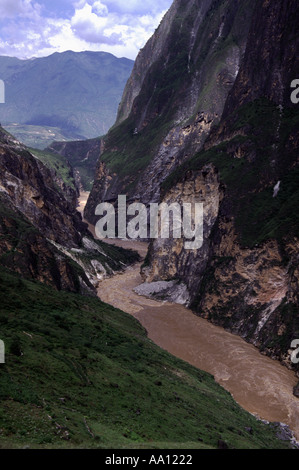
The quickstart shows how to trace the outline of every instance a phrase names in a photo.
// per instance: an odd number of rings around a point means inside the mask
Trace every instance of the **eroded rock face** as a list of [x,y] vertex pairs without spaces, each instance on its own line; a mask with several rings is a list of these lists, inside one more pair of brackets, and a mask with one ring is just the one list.
[[0,265],[20,274],[25,277],[37,280],[50,286],[58,290],[66,290],[72,292],[80,292],[86,294],[93,294],[93,287],[83,270],[79,271],[74,264],[70,263],[69,257],[64,255],[61,251],[55,248],[43,235],[38,229],[34,227],[12,203],[4,192],[0,192]]
[[[160,190],[161,184],[167,177],[178,165],[186,160],[193,153],[201,148],[210,131],[212,125],[216,118],[216,113],[209,113],[207,114],[202,112],[197,114],[195,121],[188,125],[182,127],[182,123],[171,129],[161,144],[149,166],[147,167],[146,172],[141,175],[137,188],[137,193],[145,203],[160,201]],[[148,183],[150,180],[150,186]]]
[[68,247],[73,247],[78,246],[80,239],[80,232],[86,231],[86,226],[82,221],[79,214],[74,210],[74,206],[63,197],[57,189],[53,180],[51,172],[24,147],[8,138],[7,141],[2,143],[0,149],[1,166],[0,169],[0,184],[1,192],[5,193],[15,207],[35,226],[41,231],[46,238],[59,241],[62,244]]
[[188,305],[190,300],[190,296],[187,288],[185,284],[177,281],[158,281],[156,282],[144,283],[133,289],[139,295],[155,299],[156,300],[166,301],[183,305]]
[[[287,297],[291,299],[296,293],[290,287],[293,283],[296,290],[296,269],[290,274],[288,265],[285,265],[279,244],[275,239],[253,249],[241,247],[232,222],[220,217],[220,206],[224,196],[223,189],[219,181],[219,175],[213,166],[207,164],[198,174],[187,173],[184,181],[179,183],[167,193],[163,200],[166,204],[189,202],[193,203],[200,202],[204,204],[204,244],[199,250],[186,250],[184,245],[187,240],[170,238],[167,240],[159,239],[152,241],[149,252],[149,266],[144,266],[142,270],[143,279],[147,282],[168,281],[177,279],[186,284],[191,297],[191,305],[206,318],[231,329],[259,345],[263,329],[271,316]],[[280,331],[284,331],[282,325]]]
[[185,249],[186,238],[173,238],[172,233],[169,239],[162,239],[161,237],[151,242],[150,253],[150,267],[144,267],[142,273],[143,277],[146,282],[160,281],[161,280],[167,281],[175,279],[183,280],[190,292],[197,291],[201,277],[206,268],[209,257],[211,232],[214,226],[218,216],[220,202],[222,197],[218,173],[212,165],[207,165],[199,172],[187,172],[185,180],[179,183],[167,193],[162,201],[169,206],[174,203],[178,203],[182,207],[184,203],[189,203],[194,208],[196,203],[200,203],[204,205],[203,244],[200,249],[193,249],[189,250]]
[[0,129],[0,264],[26,277],[32,278],[56,288],[70,291],[96,295],[96,289],[100,279],[125,266],[125,254],[116,252],[107,254],[104,245],[94,241],[80,215],[76,210],[76,201],[66,199],[59,184],[52,171],[47,168],[20,143]]
[[221,238],[213,244],[213,256],[209,264],[209,280],[200,301],[200,308],[203,316],[226,325],[229,323],[232,330],[257,343],[259,342],[260,333],[272,314],[281,304],[288,294],[289,279],[287,266],[284,266],[279,244],[273,240],[253,249],[246,249],[241,247],[235,234],[232,222],[220,222],[218,228]]
[[94,185],[85,210],[85,218],[92,223],[96,222],[95,209],[98,204],[104,201],[114,201],[121,193],[146,204],[159,201],[161,184],[175,168],[201,149],[213,125],[219,122],[227,96],[233,85],[237,75],[245,48],[254,2],[245,0],[228,0],[224,2],[208,0],[175,0],[173,4],[153,36],[138,56],[131,76],[127,84],[120,107],[117,122],[105,138],[105,147],[97,166]]

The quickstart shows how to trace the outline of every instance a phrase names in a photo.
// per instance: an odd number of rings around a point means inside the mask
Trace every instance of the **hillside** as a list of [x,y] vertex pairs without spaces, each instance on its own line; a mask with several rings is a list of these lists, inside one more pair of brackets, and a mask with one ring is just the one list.
[[124,87],[133,67],[133,61],[125,58],[119,59],[110,54],[102,52],[85,52],[77,53],[70,51],[62,53],[55,53],[48,57],[26,60],[21,60],[4,56],[0,57],[0,77],[5,83],[6,103],[0,107],[0,123],[24,143],[32,147],[44,148],[54,140],[71,140],[97,137],[106,133],[114,122],[121,97]]
[[59,182],[63,175],[62,168],[58,167],[53,180],[55,161],[50,165],[51,155],[35,151],[33,153],[0,128],[0,274],[1,294],[0,317],[0,337],[5,345],[5,363],[0,365],[0,448],[176,448],[205,449],[228,448],[288,448],[291,444],[278,438],[279,427],[263,423],[239,407],[230,394],[217,384],[211,375],[200,371],[170,355],[153,344],[140,324],[132,317],[102,302],[95,296],[99,280],[139,260],[139,256],[134,252],[93,241],[72,200],[64,197],[64,187]]
[[0,365],[0,448],[88,448],[139,449],[143,448],[190,449],[214,449],[219,447],[259,449],[288,448],[289,444],[276,438],[276,428],[258,421],[235,403],[229,393],[220,387],[209,374],[202,372],[164,352],[147,339],[145,332],[138,322],[130,316],[103,303],[99,300],[63,292],[59,293],[40,284],[27,281],[0,268],[0,280],[3,297],[0,308],[1,338],[5,341],[7,352],[5,365]]

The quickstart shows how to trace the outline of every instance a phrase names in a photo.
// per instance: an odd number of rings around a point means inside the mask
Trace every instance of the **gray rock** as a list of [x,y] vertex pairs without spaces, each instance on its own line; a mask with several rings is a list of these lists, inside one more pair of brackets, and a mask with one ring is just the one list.
[[142,284],[136,287],[134,291],[139,295],[151,298],[158,300],[164,300],[170,302],[176,303],[187,306],[190,301],[190,297],[186,285],[177,281],[156,281],[158,282],[146,283]]

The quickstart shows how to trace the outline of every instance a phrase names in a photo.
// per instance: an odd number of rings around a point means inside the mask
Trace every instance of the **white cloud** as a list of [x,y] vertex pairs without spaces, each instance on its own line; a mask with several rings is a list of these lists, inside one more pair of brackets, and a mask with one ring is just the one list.
[[105,3],[108,7],[111,12],[125,13],[129,13],[135,15],[142,15],[151,13],[154,17],[158,13],[169,8],[172,2],[168,0],[109,0],[105,0],[104,4]]
[[0,5],[0,15],[1,19],[7,19],[14,18],[18,16],[21,16],[25,18],[33,18],[37,19],[40,14],[40,5],[37,3],[32,3],[32,0],[1,0]]
[[74,33],[77,37],[87,42],[94,43],[108,44],[110,45],[122,43],[121,34],[117,32],[109,30],[111,23],[111,19],[109,16],[107,7],[97,0],[93,5],[86,4],[80,9],[76,10],[71,22],[71,26]]
[[[101,50],[113,53],[119,57],[124,56],[134,60],[139,50],[144,45],[160,22],[167,8],[171,4],[171,0],[145,0],[141,1],[129,0],[79,0],[73,3],[74,7],[73,14],[68,18],[43,17],[43,7],[32,0],[0,0],[0,27],[2,17],[8,19],[2,26],[0,34],[0,54],[17,56],[23,58],[48,55],[56,51],[61,52],[68,50],[80,51],[85,50],[97,51]],[[45,5],[48,0],[38,0]]]
[[[77,37],[93,44],[105,44],[105,46],[114,46],[115,51],[123,50],[125,55],[134,58],[140,49],[151,35],[160,22],[166,10],[161,11],[158,7],[158,2],[151,2],[152,9],[145,10],[145,4],[150,2],[125,1],[120,2],[113,0],[91,1],[77,4],[77,8],[71,22],[74,33]],[[142,14],[130,13],[138,4],[139,11],[147,11],[147,14]],[[157,6],[153,10],[159,10],[156,14],[149,13],[153,8],[153,4]],[[121,11],[117,11],[116,7],[121,7]],[[114,7],[114,11],[110,11],[110,7]],[[114,49],[110,47],[110,53]],[[142,9],[139,5],[143,4]]]
[[95,1],[92,6],[92,13],[94,13],[100,16],[107,16],[108,14],[108,10],[107,6],[101,3],[101,1]]

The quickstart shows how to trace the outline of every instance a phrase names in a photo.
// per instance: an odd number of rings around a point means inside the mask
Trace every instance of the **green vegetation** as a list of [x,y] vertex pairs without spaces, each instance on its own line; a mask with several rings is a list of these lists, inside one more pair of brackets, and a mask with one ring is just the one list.
[[75,183],[73,175],[73,171],[69,163],[66,158],[62,156],[48,151],[31,148],[27,149],[35,156],[49,169],[55,172],[65,185],[73,190],[76,190]]
[[80,176],[80,181],[85,192],[86,191],[91,191],[97,164],[101,152],[102,138],[98,136],[98,138],[81,141],[65,142],[54,142],[45,150],[52,153],[55,153],[58,159],[58,155],[62,155],[62,159],[67,159],[74,170],[79,172]]
[[101,161],[105,162],[110,169],[122,177],[127,177],[125,184],[128,185],[132,180],[136,182],[136,175],[148,165],[153,157],[154,151],[161,141],[162,136],[165,136],[170,128],[171,123],[165,124],[161,116],[153,120],[146,129],[146,131],[142,131],[138,134],[134,134],[135,125],[134,120],[131,116],[118,126],[114,128],[109,132],[105,145],[109,148],[116,148],[119,150],[107,150],[101,157]]
[[[8,57],[0,57],[0,76],[6,83],[6,102],[0,111],[0,122],[4,125],[15,123],[26,127],[20,127],[18,132],[11,131],[20,138],[22,142],[31,147],[45,148],[49,144],[49,130],[58,136],[57,140],[61,140],[65,137],[69,140],[92,138],[105,134],[115,121],[117,111],[124,87],[133,68],[134,61],[124,58],[117,58],[111,54],[103,52],[92,52],[88,51],[77,53],[70,51],[55,53],[48,57],[26,60],[20,60]],[[51,142],[57,138],[52,136]],[[30,126],[39,126],[36,128]]]
[[74,136],[71,132],[65,131],[57,127],[45,126],[32,125],[20,124],[9,124],[5,126],[6,130],[15,136],[17,139],[28,147],[35,148],[42,150],[49,145],[54,141],[67,141],[74,138]]
[[99,299],[83,297],[65,292],[57,292],[43,285],[25,280],[0,268],[0,277],[2,297],[0,308],[0,336],[6,347],[6,363],[0,366],[0,447],[45,447],[154,448],[217,448],[219,439],[224,440],[230,448],[286,448],[287,444],[277,440],[273,429],[257,420],[239,407],[228,393],[215,383],[213,377],[173,357],[153,344],[147,337],[141,325],[132,317],[103,303]]

